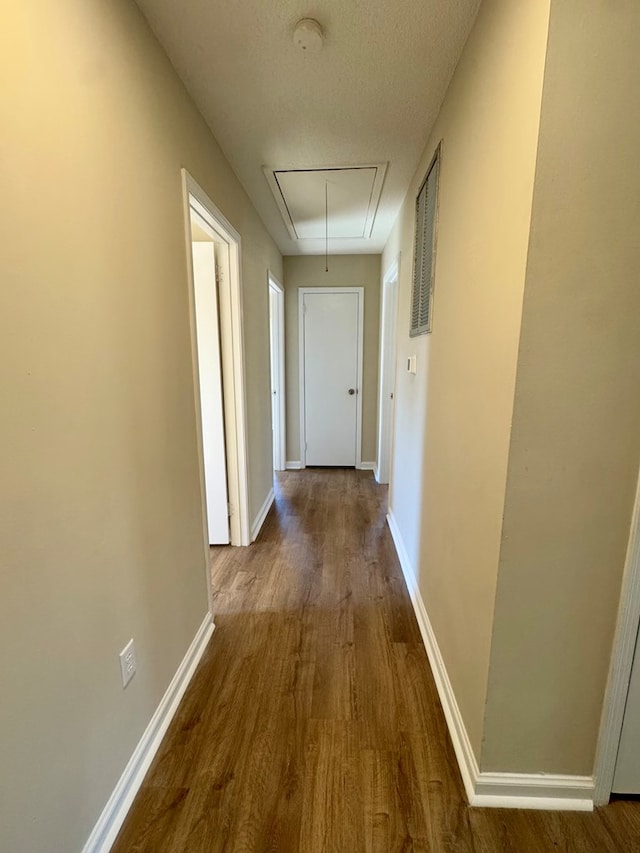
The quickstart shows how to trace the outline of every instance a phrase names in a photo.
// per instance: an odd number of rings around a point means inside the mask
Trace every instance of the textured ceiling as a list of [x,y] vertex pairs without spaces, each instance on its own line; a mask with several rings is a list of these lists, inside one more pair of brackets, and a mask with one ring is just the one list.
[[[325,250],[314,240],[292,240],[263,172],[263,166],[288,169],[389,162],[371,239],[332,240],[330,252],[376,253],[383,249],[481,0],[230,0],[137,0],[141,8],[283,254],[316,254]],[[322,25],[327,39],[320,54],[301,53],[293,46],[292,33],[297,20],[314,16]]]

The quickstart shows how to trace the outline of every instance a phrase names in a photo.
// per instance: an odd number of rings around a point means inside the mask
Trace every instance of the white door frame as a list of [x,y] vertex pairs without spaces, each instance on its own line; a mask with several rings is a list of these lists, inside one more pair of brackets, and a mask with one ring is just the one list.
[[617,756],[620,740],[640,620],[640,477],[638,482],[623,576],[619,608],[607,686],[605,694],[594,769],[594,802],[596,806],[608,803],[611,795]]
[[379,371],[378,421],[377,460],[374,474],[378,483],[389,484],[390,472],[390,465],[393,437],[393,419],[392,414],[395,410],[395,399],[392,404],[391,395],[395,393],[396,351],[396,335],[400,254],[389,267],[383,277],[381,297],[380,344]]
[[300,436],[300,468],[304,469],[306,465],[305,389],[305,345],[304,322],[304,295],[308,293],[333,294],[355,293],[359,295],[358,306],[357,384],[356,393],[356,468],[360,469],[362,465],[361,452],[362,430],[362,406],[363,360],[364,316],[364,287],[299,287],[298,292],[298,329],[299,373]]
[[194,209],[211,229],[216,241],[226,245],[228,249],[228,264],[221,265],[219,285],[221,356],[226,455],[230,512],[230,545],[245,546],[250,544],[246,426],[245,379],[243,332],[241,266],[241,236],[184,167],[182,177],[187,264],[189,284],[189,297],[193,374],[195,394],[197,446],[199,460],[203,534],[206,558],[207,574],[210,596],[209,548],[207,526],[206,499],[196,335],[193,267],[191,253],[191,233],[190,208]]
[[284,289],[282,285],[269,269],[268,274],[268,282],[269,294],[275,293],[277,303],[277,316],[271,317],[271,303],[269,299],[269,312],[270,334],[275,340],[275,346],[271,347],[271,359],[275,358],[276,364],[271,364],[271,374],[275,379],[275,387],[271,391],[277,395],[276,421],[273,425],[274,455],[274,470],[279,471],[284,471],[286,467],[286,412],[285,389],[285,321]]

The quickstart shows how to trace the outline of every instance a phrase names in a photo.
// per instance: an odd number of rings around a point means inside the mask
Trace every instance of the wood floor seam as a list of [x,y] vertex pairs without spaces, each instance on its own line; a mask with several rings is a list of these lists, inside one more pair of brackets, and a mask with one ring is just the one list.
[[310,469],[277,474],[274,502],[254,543],[247,548],[211,548],[211,572],[216,630],[112,849],[114,853],[553,853],[640,853],[640,804],[620,801],[590,814],[469,808],[433,677],[386,521],[387,488],[376,483],[371,471]]

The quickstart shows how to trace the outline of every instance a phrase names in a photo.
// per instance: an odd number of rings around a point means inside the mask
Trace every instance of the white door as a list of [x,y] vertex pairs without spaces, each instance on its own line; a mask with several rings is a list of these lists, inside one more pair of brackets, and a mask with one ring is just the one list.
[[303,400],[302,439],[306,445],[302,456],[306,465],[350,467],[360,464],[360,392],[363,296],[362,288],[319,289],[300,289],[302,317],[302,368]]
[[211,242],[192,242],[198,363],[202,425],[205,485],[209,536],[209,544],[229,544],[228,498],[220,351],[220,340],[215,262],[215,244]]
[[636,641],[636,646],[622,728],[612,789],[612,793],[623,794],[640,794],[640,647],[640,634]]

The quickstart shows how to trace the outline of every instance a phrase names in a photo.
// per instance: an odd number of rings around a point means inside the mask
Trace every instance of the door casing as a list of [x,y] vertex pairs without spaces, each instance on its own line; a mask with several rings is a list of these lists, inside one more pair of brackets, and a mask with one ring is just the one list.
[[380,342],[379,377],[377,460],[374,474],[378,483],[385,484],[389,483],[394,429],[396,361],[397,340],[396,335],[399,269],[400,257],[399,255],[383,276],[381,299]]
[[239,234],[204,191],[186,170],[182,169],[183,200],[187,265],[188,269],[193,378],[196,413],[196,436],[200,477],[203,543],[210,604],[212,600],[211,590],[202,433],[197,355],[193,267],[191,255],[191,225],[190,208],[194,209],[215,233],[216,239],[226,247],[224,266],[219,284],[221,353],[228,487],[230,510],[230,545],[245,546],[250,544],[250,529],[248,491],[247,440],[241,268],[241,239]]
[[[272,395],[274,390],[277,398],[272,408],[275,413],[273,428],[274,452],[274,470],[283,471],[286,467],[286,410],[285,387],[285,321],[284,288],[272,272],[268,270],[269,310],[271,357],[271,369]],[[272,310],[272,294],[276,310]]]

